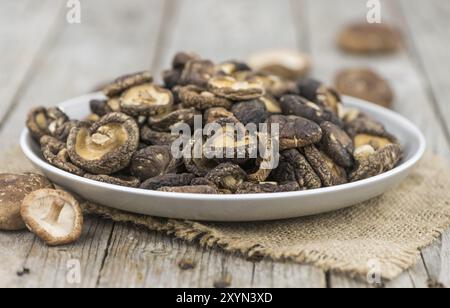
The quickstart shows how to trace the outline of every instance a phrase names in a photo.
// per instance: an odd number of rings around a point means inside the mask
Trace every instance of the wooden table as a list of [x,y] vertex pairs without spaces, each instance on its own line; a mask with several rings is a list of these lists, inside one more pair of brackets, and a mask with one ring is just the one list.
[[[348,56],[338,51],[335,45],[335,33],[345,22],[366,18],[366,0],[227,0],[82,0],[82,24],[69,24],[66,20],[66,0],[17,0],[0,2],[0,123],[1,156],[16,145],[28,108],[39,104],[51,106],[65,99],[89,92],[97,84],[127,72],[151,68],[155,73],[169,65],[171,57],[177,50],[192,50],[212,59],[245,58],[251,53],[268,48],[296,48],[312,54],[314,62],[314,76],[331,83],[337,70],[349,66],[370,65],[392,82],[397,95],[395,109],[416,123],[424,132],[433,151],[450,158],[450,117],[449,54],[450,2],[445,0],[412,0],[382,1],[383,20],[397,25],[403,30],[406,46],[402,52],[393,56],[368,58]],[[216,280],[231,274],[233,287],[371,287],[365,283],[309,266],[268,261],[252,262],[235,255],[202,248],[195,244],[188,244],[170,237],[131,226],[88,217],[85,225],[83,237],[78,243],[66,247],[48,248],[28,232],[9,233],[0,231],[0,286],[5,287],[211,287]],[[387,287],[405,287],[450,286],[450,231],[430,247],[423,249],[417,265],[392,282],[385,283]],[[79,260],[81,267],[81,284],[73,284],[67,277],[69,260]],[[182,258],[193,258],[198,264],[192,271],[181,271],[177,265]]]

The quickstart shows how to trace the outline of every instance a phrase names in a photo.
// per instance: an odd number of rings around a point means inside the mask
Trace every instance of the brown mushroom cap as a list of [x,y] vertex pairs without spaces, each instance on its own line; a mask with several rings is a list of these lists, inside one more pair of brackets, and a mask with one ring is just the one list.
[[173,95],[171,91],[149,83],[148,83],[133,87],[124,92],[120,98],[120,107],[122,112],[132,116],[151,116],[165,113],[172,109],[174,101]]
[[101,175],[85,174],[84,177],[88,179],[104,183],[106,183],[120,186],[136,188],[140,186],[140,180],[134,177],[128,176],[122,176],[118,175],[114,176],[108,175]]
[[187,109],[180,109],[167,114],[151,117],[148,118],[148,125],[153,129],[162,132],[171,132],[173,128],[177,127],[177,125],[182,124],[186,124],[193,128],[195,116],[199,113],[193,108]]
[[399,49],[401,45],[401,35],[398,30],[384,24],[371,24],[365,22],[361,23],[352,24],[343,29],[338,38],[338,44],[344,51],[352,53],[368,54],[375,53],[386,53],[393,52]]
[[144,71],[145,72],[140,72],[123,76],[118,78],[114,81],[105,87],[103,91],[105,95],[109,97],[113,97],[119,95],[126,90],[132,87],[146,83],[150,83],[154,80],[150,72]]
[[349,168],[353,166],[353,157],[354,147],[353,140],[348,136],[346,132],[336,125],[330,122],[323,122],[321,125],[323,136],[320,145],[321,149],[331,158],[339,165],[345,168]]
[[172,143],[180,136],[174,135],[170,134],[172,133],[166,132],[159,132],[152,129],[146,125],[145,125],[140,129],[140,133],[141,141],[148,145],[160,145],[158,146],[167,145],[172,145]]
[[35,234],[47,244],[52,246],[68,244],[74,242],[81,236],[83,221],[82,211],[76,199],[68,193],[63,191],[50,189],[41,189],[26,196],[22,203],[21,210],[21,215],[29,230]]
[[187,86],[181,88],[179,93],[180,99],[184,107],[189,108],[193,107],[201,111],[205,110],[209,108],[218,107],[222,107],[228,109],[232,106],[232,102],[225,98],[219,97],[212,93],[200,87],[194,86]]
[[197,186],[191,186],[171,187],[163,187],[157,190],[163,192],[179,193],[200,194],[220,194],[220,191],[216,188],[211,186],[203,185],[199,185]]
[[375,72],[367,68],[357,68],[353,69],[349,69],[339,72],[335,80],[336,87],[339,92],[344,95],[347,95],[363,99],[380,105],[389,108],[391,105],[394,97],[394,93],[391,87],[387,81]]
[[174,159],[171,152],[171,148],[168,146],[150,146],[136,152],[133,156],[131,160],[130,167],[131,174],[136,177],[143,181],[154,177],[163,175],[169,173],[176,173],[182,163],[181,159]]
[[275,75],[288,79],[295,80],[302,77],[307,74],[311,67],[311,62],[310,57],[294,50],[282,49],[277,50],[270,50],[252,55],[249,59],[249,63],[252,68],[257,71]]
[[239,187],[247,178],[246,172],[237,165],[230,163],[224,163],[219,165],[208,173],[205,177],[208,180],[216,184],[220,188],[227,189],[231,191],[235,192]]
[[127,166],[130,161],[132,156],[137,149],[139,144],[139,128],[133,118],[121,113],[110,113],[91,126],[85,124],[81,124],[72,130],[68,139],[67,146],[69,155],[72,162],[79,167],[93,174],[104,174],[108,175],[121,170]]
[[209,79],[214,75],[215,71],[215,67],[214,63],[208,60],[196,59],[191,59],[185,64],[178,82],[181,85],[193,85],[201,87],[206,87]]
[[313,145],[304,148],[305,156],[312,167],[320,178],[323,186],[327,187],[344,184],[348,182],[347,178],[347,174],[345,169],[336,164],[333,160],[324,153],[319,150]]
[[60,169],[79,176],[83,176],[86,172],[72,163],[71,163],[66,145],[66,144],[61,142],[57,139],[50,136],[45,136],[40,139],[41,149],[42,153],[46,161]]
[[230,76],[218,76],[210,79],[208,83],[208,88],[211,92],[220,97],[226,98],[235,101],[239,101],[255,99],[259,98],[265,94],[265,90],[263,86],[259,81],[243,80],[238,80]]
[[59,134],[63,138],[68,136],[64,134],[64,128],[61,128],[69,119],[67,115],[58,108],[54,107],[50,108],[38,107],[31,110],[28,115],[27,119],[26,124],[32,136],[35,140],[39,142],[40,138],[46,135],[51,135],[57,137]]
[[25,174],[0,174],[0,230],[12,231],[25,229],[25,224],[22,219],[20,213],[20,208],[24,197],[33,191],[45,188],[54,188],[53,184],[49,182],[46,178],[40,175],[31,173]]

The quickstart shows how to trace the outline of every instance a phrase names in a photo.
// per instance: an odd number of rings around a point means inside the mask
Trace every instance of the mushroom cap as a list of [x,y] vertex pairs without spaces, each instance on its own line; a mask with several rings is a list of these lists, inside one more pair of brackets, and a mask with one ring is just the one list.
[[252,68],[257,71],[273,74],[285,78],[295,80],[305,75],[311,69],[311,62],[310,57],[305,54],[289,49],[277,49],[273,50],[268,50],[252,55],[249,59],[249,63]]
[[54,188],[53,184],[44,177],[37,174],[27,173],[29,174],[0,174],[0,230],[12,231],[24,229],[26,227],[20,215],[20,209],[23,199],[30,193],[36,190],[44,188]]
[[52,246],[68,244],[74,242],[81,236],[83,221],[83,215],[80,205],[74,197],[68,193],[60,190],[48,189],[42,189],[34,192],[25,197],[22,203],[21,210],[21,215],[29,230],[35,234],[47,244]]
[[123,113],[125,113],[131,116],[151,116],[166,113],[172,108],[174,101],[173,95],[171,91],[149,83],[145,83],[131,88],[125,91],[120,98],[120,107]]
[[208,88],[211,92],[220,97],[226,98],[235,101],[240,101],[247,100],[256,99],[264,95],[265,91],[264,87],[262,83],[258,81],[248,80],[239,80],[233,77],[229,76],[218,76],[211,78],[208,82]]
[[132,87],[145,83],[151,83],[153,80],[151,73],[147,71],[143,71],[145,72],[140,72],[123,76],[118,78],[114,81],[106,86],[103,90],[104,94],[109,97],[113,97],[119,95],[126,90]]
[[218,107],[222,107],[228,109],[232,106],[232,102],[225,98],[219,97],[212,93],[200,87],[194,86],[190,86],[182,87],[179,93],[180,99],[184,107],[188,108],[193,107],[199,110],[205,110],[209,108]]
[[72,129],[67,142],[68,153],[72,162],[77,166],[91,173],[108,175],[119,171],[125,168],[130,161],[132,156],[137,149],[139,144],[139,127],[134,119],[122,113],[109,113],[91,126],[83,123]]

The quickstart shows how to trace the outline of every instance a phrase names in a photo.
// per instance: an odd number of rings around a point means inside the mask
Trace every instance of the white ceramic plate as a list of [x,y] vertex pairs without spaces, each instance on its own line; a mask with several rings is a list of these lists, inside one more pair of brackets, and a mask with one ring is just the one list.
[[[86,199],[118,209],[141,214],[164,217],[208,221],[220,221],[225,222],[273,220],[304,216],[327,212],[351,206],[378,196],[393,188],[403,180],[424,154],[426,146],[425,140],[421,132],[408,120],[396,113],[378,106],[350,97],[344,97],[346,106],[359,108],[384,124],[389,131],[399,138],[405,150],[405,158],[398,167],[384,174],[366,180],[334,187],[306,191],[271,194],[231,195],[203,195],[157,192],[123,187],[94,181],[73,175],[54,167],[43,160],[38,146],[32,139],[27,129],[23,130],[20,141],[22,149],[28,159],[52,181],[68,190],[78,194]],[[103,98],[102,94],[96,93],[66,101],[58,106],[72,118],[79,119],[86,118],[89,114],[89,100],[96,98]]]

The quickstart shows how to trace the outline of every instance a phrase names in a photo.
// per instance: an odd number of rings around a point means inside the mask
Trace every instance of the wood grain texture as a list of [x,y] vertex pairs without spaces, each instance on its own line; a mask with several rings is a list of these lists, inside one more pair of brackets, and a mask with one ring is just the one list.
[[17,98],[24,86],[27,80],[31,75],[34,67],[42,55],[48,43],[54,33],[58,31],[55,27],[55,24],[59,18],[65,18],[61,15],[63,2],[56,3],[51,0],[38,1],[28,0],[18,0],[16,1],[3,1],[0,5],[0,20],[1,22],[0,33],[1,42],[0,47],[0,100],[1,104],[0,113],[0,121],[8,115],[12,106],[17,103]]
[[[411,56],[410,46],[406,46],[402,52],[394,55],[374,57],[368,57],[349,55],[338,50],[336,46],[336,32],[350,22],[357,21],[364,21],[367,13],[366,3],[356,0],[339,0],[333,1],[315,0],[308,1],[306,6],[307,12],[309,35],[309,49],[314,61],[314,76],[331,84],[333,83],[336,73],[341,69],[360,66],[373,68],[390,81],[396,93],[394,109],[408,118],[418,125],[425,134],[430,148],[436,152],[449,157],[450,149],[445,129],[440,122],[434,119],[440,118],[432,104],[432,99],[420,70]],[[421,275],[424,271],[424,265],[419,263],[418,267],[411,270],[409,274],[402,275],[397,281],[392,282],[390,286],[411,286],[415,285],[422,286],[426,284],[425,277]],[[394,9],[389,1],[382,1],[383,15],[383,22],[394,24],[406,33],[411,33],[405,24],[400,22]],[[364,285],[333,274],[330,275],[330,283],[332,287],[349,287],[350,285],[364,287]],[[327,26],[322,26],[325,19]]]

